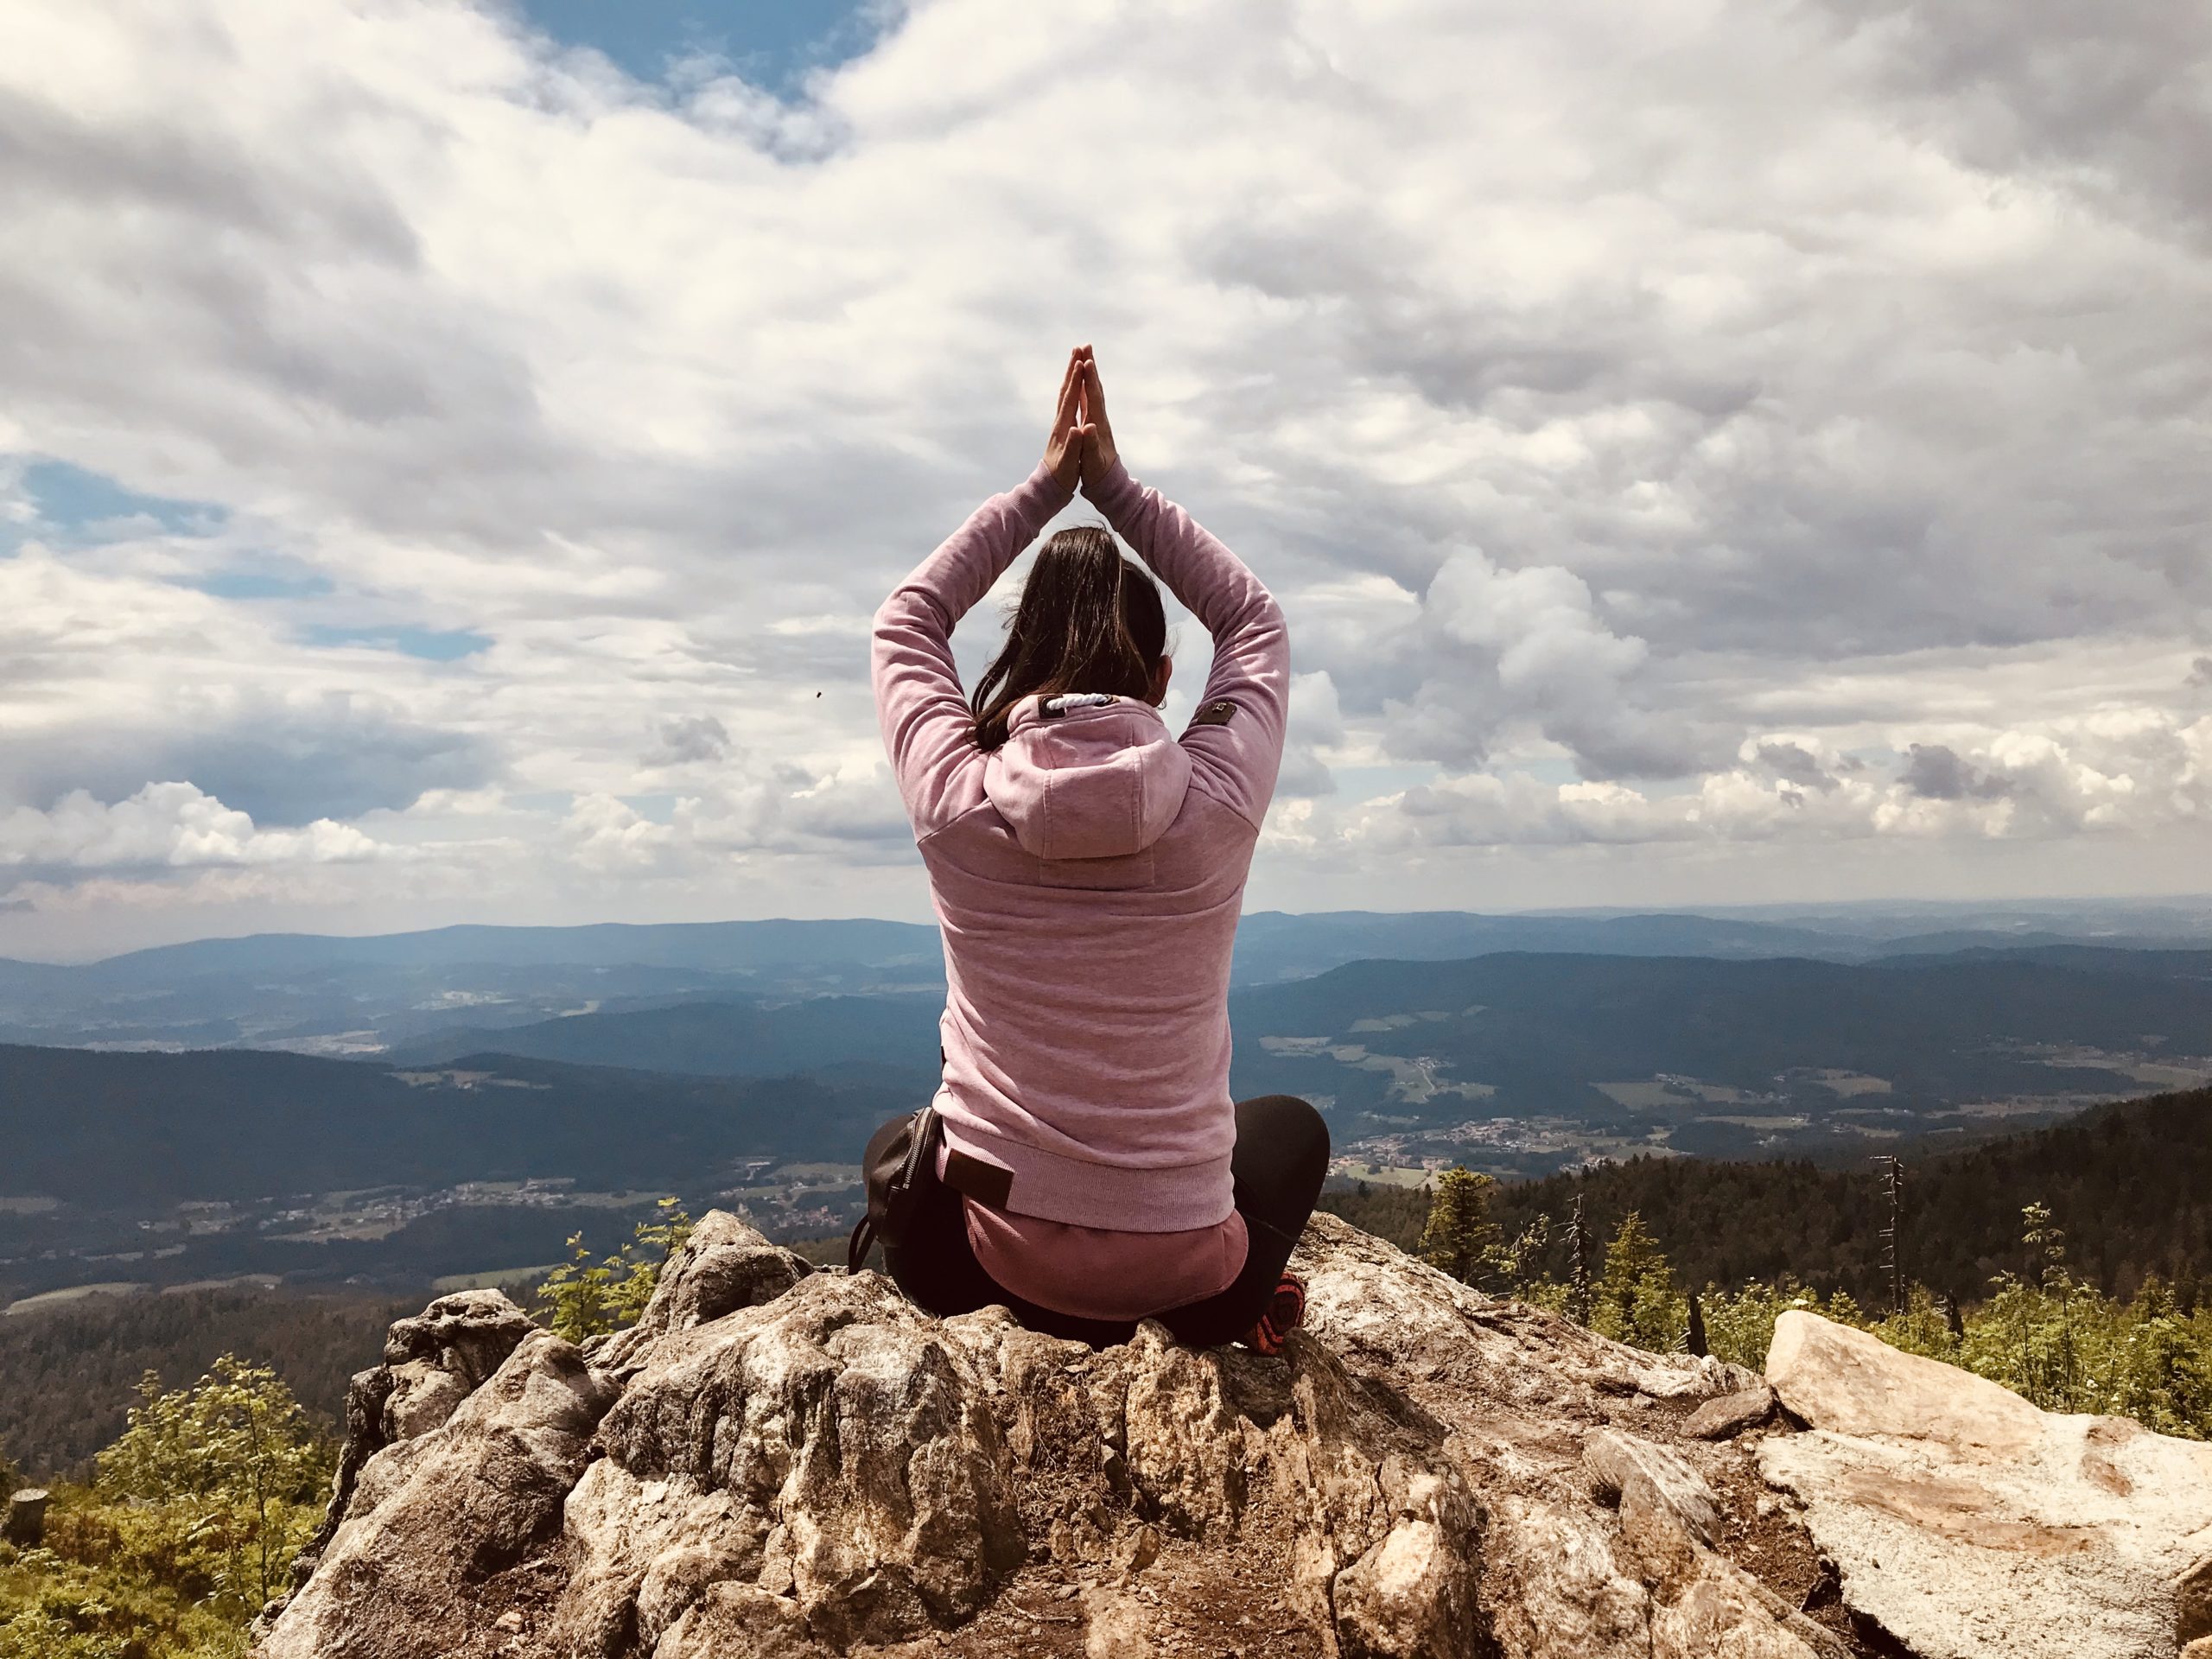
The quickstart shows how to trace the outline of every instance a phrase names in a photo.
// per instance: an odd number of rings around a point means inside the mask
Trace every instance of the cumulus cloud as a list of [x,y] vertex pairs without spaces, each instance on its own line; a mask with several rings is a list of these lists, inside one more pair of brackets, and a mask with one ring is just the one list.
[[1746,740],[1738,750],[1740,761],[1762,769],[1787,784],[1825,792],[1837,788],[1845,777],[1864,769],[1866,763],[1856,756],[1846,754],[1820,738],[1793,734],[1770,734]]
[[477,734],[415,724],[364,706],[334,690],[301,707],[245,700],[243,707],[207,708],[194,719],[152,730],[112,729],[91,753],[62,735],[22,747],[10,786],[32,798],[52,798],[74,787],[111,798],[149,779],[185,778],[266,825],[296,826],[323,819],[351,819],[378,809],[404,809],[430,790],[463,790],[485,783],[497,770],[492,745]]
[[1338,787],[1327,756],[1345,741],[1346,729],[1336,687],[1326,670],[1293,674],[1285,753],[1276,784],[1276,798],[1287,801],[1333,794]]
[[569,857],[583,869],[600,874],[644,875],[670,870],[688,861],[688,852],[675,826],[650,820],[626,802],[607,794],[594,794],[576,799],[562,824]]
[[2000,798],[2007,792],[2005,779],[1980,772],[1945,744],[1913,744],[1908,747],[1908,763],[1900,779],[1906,790],[1923,798],[1948,801],[1964,798]]
[[105,804],[83,790],[70,792],[46,812],[22,807],[0,817],[0,866],[43,871],[352,862],[393,855],[395,849],[384,847],[353,826],[322,819],[296,830],[260,830],[247,813],[227,805],[188,783],[149,784],[126,799]]
[[1420,617],[1400,647],[1408,660],[1430,664],[1431,673],[1404,703],[1385,701],[1393,752],[1457,768],[1483,764],[1499,739],[1531,735],[1564,747],[1587,776],[1679,776],[1694,763],[1688,732],[1640,705],[1632,681],[1649,655],[1643,638],[1615,632],[1600,615],[1587,583],[1566,568],[1548,564],[1502,571],[1479,551],[1462,551],[1446,560],[1423,596]]
[[[867,702],[865,622],[884,591],[979,501],[1033,465],[1065,346],[1097,344],[1126,459],[1249,558],[1285,599],[1299,683],[1269,857],[1317,869],[1380,848],[1760,844],[1830,897],[1832,862],[1794,846],[2078,842],[2094,872],[2112,835],[2167,836],[2131,868],[2171,888],[2202,868],[2202,695],[2212,641],[2211,485],[2202,465],[2212,336],[2205,19],[2149,0],[2082,11],[2047,0],[1754,0],[1719,11],[1565,2],[1508,24],[1481,7],[1209,0],[1136,27],[1128,9],[948,0],[909,7],[874,49],[784,100],[709,65],[652,87],[465,0],[101,6],[22,0],[0,68],[0,815],[44,824],[77,790],[105,811],[179,782],[251,822],[245,846],[331,823],[410,849],[404,885],[381,861],[138,874],[232,928],[312,890],[326,925],[380,925],[411,906],[502,905],[500,920],[738,907],[918,912],[923,901]],[[37,456],[207,513],[86,527],[46,521],[23,481]],[[17,894],[92,919],[123,880],[65,860]],[[1434,871],[1370,895],[1402,905],[1480,901],[1493,891]],[[1204,636],[1185,620],[1179,683],[1201,682]],[[986,643],[990,607],[961,630],[963,664]]]
[[1747,740],[1736,766],[1705,775],[1694,788],[1649,792],[1611,781],[1550,785],[1525,773],[1465,775],[1421,785],[1361,805],[1320,835],[1309,819],[1303,830],[1318,851],[1325,838],[1345,848],[1395,854],[1448,849],[1696,842],[1812,843],[1847,840],[1963,836],[1990,840],[2031,840],[2212,828],[2212,716],[2185,722],[2163,709],[2114,709],[2041,729],[1993,732],[1961,749],[1942,744],[1909,745],[1904,770],[1887,779],[1863,762],[1779,734]]
[[711,715],[683,715],[669,717],[659,724],[658,747],[649,760],[650,764],[677,765],[721,760],[730,754],[732,746],[727,728],[718,718]]

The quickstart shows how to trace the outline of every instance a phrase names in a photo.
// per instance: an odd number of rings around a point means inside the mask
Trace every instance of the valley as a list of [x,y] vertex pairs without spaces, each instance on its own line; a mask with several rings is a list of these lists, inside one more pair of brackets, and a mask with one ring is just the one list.
[[[104,991],[144,1008],[235,995],[248,976],[278,1009],[318,974],[401,974],[423,997],[404,1020],[346,1013],[344,1058],[231,1042],[181,1048],[119,1042],[0,1046],[0,1307],[97,1285],[111,1295],[233,1282],[396,1287],[516,1272],[564,1259],[572,1234],[613,1249],[663,1194],[740,1212],[777,1239],[820,1238],[848,1229],[860,1207],[857,1152],[874,1126],[934,1091],[939,988],[918,988],[917,934],[784,926],[780,932],[553,930],[382,941],[219,942],[105,969]],[[1744,955],[1757,931],[1649,917],[1609,922],[1616,944],[1702,938],[1729,956],[1531,950],[1357,960],[1232,988],[1233,1094],[1297,1093],[1322,1109],[1335,1140],[1334,1185],[1419,1185],[1446,1165],[1529,1179],[1638,1158],[1808,1158],[1843,1166],[1888,1149],[1962,1145],[2068,1118],[2101,1103],[2212,1082],[2212,951],[2050,942],[1836,960]],[[1480,932],[1490,918],[1413,918],[1395,935],[1376,918],[1253,918],[1257,963],[1319,962],[1347,944],[1433,946]],[[658,996],[586,995],[594,976],[633,988],[661,975]],[[1577,919],[1557,923],[1559,943],[1605,930]],[[401,958],[335,968],[334,950]]]

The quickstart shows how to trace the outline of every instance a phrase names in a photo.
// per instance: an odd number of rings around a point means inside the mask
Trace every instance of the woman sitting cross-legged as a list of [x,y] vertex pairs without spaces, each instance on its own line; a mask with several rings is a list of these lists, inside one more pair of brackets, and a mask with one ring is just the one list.
[[[944,1315],[1001,1303],[1032,1328],[1102,1344],[1122,1341],[1148,1316],[1198,1346],[1241,1340],[1271,1352],[1303,1315],[1304,1287],[1284,1268],[1326,1173],[1329,1135],[1312,1106],[1287,1096],[1231,1102],[1226,993],[1242,893],[1283,751],[1288,672],[1287,628],[1279,605],[1246,565],[1174,504],[1131,478],[1117,456],[1090,348],[1071,353],[1044,460],[1020,486],[988,499],[895,589],[874,617],[871,670],[882,732],[929,876],[947,965],[941,1080],[933,1103],[942,1142],[916,1165],[904,1220],[884,1236],[886,1269],[913,1301]],[[1214,658],[1195,715],[1178,739],[1159,713],[1171,673],[1160,590],[1103,526],[1062,529],[1039,549],[1002,650],[966,697],[950,647],[954,626],[1074,494],[1077,484],[1214,639]],[[880,1129],[867,1156],[873,1172],[910,1129],[903,1118]]]

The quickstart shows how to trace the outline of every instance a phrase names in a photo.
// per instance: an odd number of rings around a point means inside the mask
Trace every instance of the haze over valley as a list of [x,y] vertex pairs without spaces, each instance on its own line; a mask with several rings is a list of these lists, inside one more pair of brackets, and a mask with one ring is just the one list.
[[[204,941],[77,966],[0,965],[0,1306],[235,1280],[407,1287],[543,1268],[578,1229],[611,1241],[665,1193],[739,1211],[781,1239],[827,1237],[855,1215],[858,1148],[870,1128],[932,1091],[943,969],[931,928],[860,920],[543,929],[467,928],[362,938],[291,936]],[[1244,924],[1231,995],[1236,1095],[1292,1091],[1322,1107],[1336,1141],[1335,1185],[1419,1184],[1448,1163],[1512,1178],[1641,1156],[1859,1160],[1875,1151],[1957,1144],[2064,1119],[2101,1103],[2212,1082],[2212,910],[2174,905],[1831,910],[1777,915],[1255,914]]]

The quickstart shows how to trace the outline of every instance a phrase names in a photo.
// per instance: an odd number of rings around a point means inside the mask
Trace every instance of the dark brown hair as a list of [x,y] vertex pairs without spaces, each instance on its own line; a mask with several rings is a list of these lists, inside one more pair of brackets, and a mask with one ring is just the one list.
[[1042,544],[1027,581],[1001,650],[980,678],[970,698],[978,747],[991,752],[1006,743],[1009,715],[1023,697],[1071,691],[1109,693],[1148,702],[1167,643],[1165,613],[1158,588],[1148,571],[1122,556],[1106,527],[1082,525],[1062,530]]

